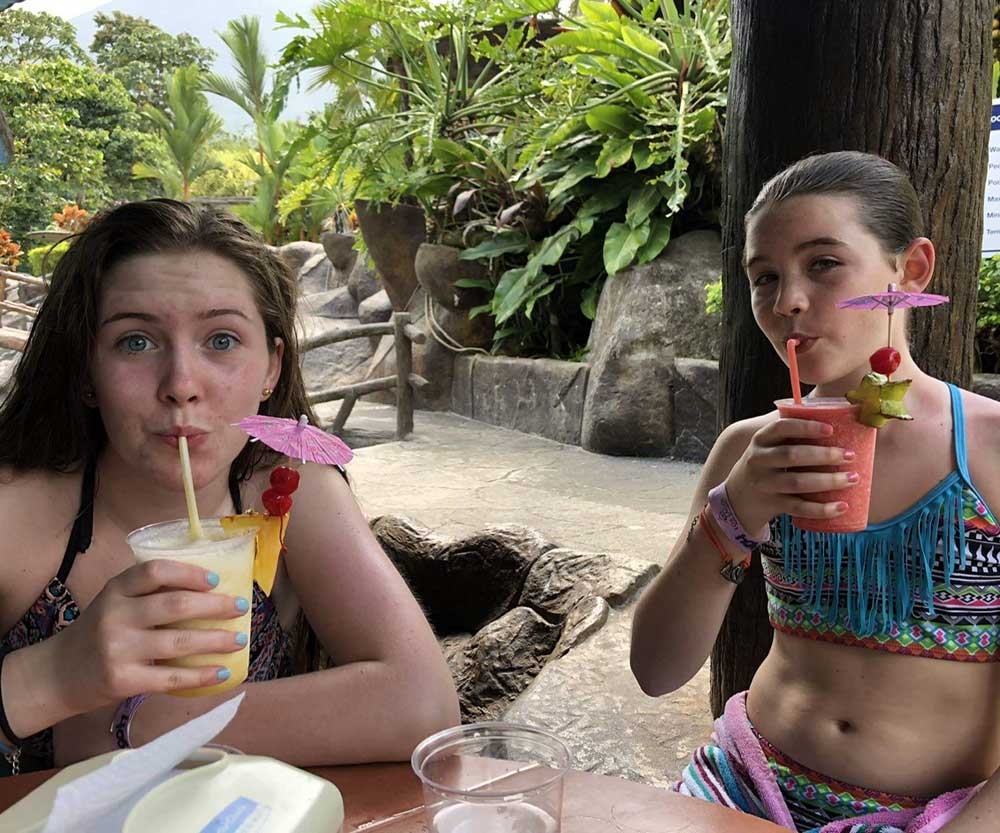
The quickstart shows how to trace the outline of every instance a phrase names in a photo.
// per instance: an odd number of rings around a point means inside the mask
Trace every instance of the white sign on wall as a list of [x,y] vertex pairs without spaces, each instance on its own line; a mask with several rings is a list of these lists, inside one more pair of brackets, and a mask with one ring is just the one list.
[[982,246],[982,256],[987,257],[1000,253],[1000,99],[994,99],[991,111],[988,166],[984,202],[984,222]]

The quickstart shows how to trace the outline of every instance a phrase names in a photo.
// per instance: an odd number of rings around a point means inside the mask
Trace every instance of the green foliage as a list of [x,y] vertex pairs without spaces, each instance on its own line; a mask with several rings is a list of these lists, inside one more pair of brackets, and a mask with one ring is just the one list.
[[249,142],[241,138],[226,136],[215,140],[206,148],[207,153],[218,162],[219,167],[204,173],[191,183],[191,197],[215,197],[252,196],[257,179],[256,174],[243,161],[252,148]]
[[723,311],[723,296],[722,279],[721,276],[718,280],[705,286],[706,293],[705,308],[706,313],[710,315],[721,315]]
[[48,227],[53,212],[70,202],[94,210],[116,197],[142,196],[146,189],[136,189],[130,179],[132,165],[153,151],[152,139],[139,129],[140,120],[134,105],[120,82],[92,65],[77,65],[63,58],[11,67],[0,66],[0,107],[6,114],[14,137],[15,153],[9,165],[0,168],[0,222],[21,238],[26,231]]
[[978,299],[976,329],[976,346],[981,372],[995,373],[1000,372],[1000,254],[981,260],[978,289]]
[[147,105],[142,113],[164,141],[167,151],[166,158],[153,163],[137,162],[133,167],[134,177],[159,180],[168,195],[187,199],[190,195],[191,183],[207,172],[221,167],[218,161],[210,156],[206,149],[207,143],[222,129],[222,121],[210,108],[206,98],[200,91],[200,71],[196,65],[175,70],[167,89],[168,110],[160,110]]
[[167,90],[170,80],[177,69],[194,65],[206,70],[214,58],[213,51],[205,47],[192,35],[185,33],[174,36],[164,31],[145,18],[131,16],[116,10],[110,14],[98,13],[93,17],[97,27],[90,49],[99,67],[120,80],[140,108],[147,105],[163,110],[168,107]]
[[76,42],[76,30],[69,22],[55,15],[43,12],[35,13],[15,8],[9,9],[0,16],[0,64],[17,65],[23,62],[37,62],[65,58],[82,63],[88,63],[88,58]]
[[64,240],[53,245],[49,244],[36,247],[28,251],[29,270],[32,275],[39,276],[50,274],[70,246],[70,240]]

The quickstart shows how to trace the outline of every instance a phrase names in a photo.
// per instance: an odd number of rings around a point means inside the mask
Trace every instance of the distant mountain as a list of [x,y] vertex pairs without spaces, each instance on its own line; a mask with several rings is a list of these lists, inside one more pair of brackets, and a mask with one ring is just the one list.
[[[291,16],[307,13],[319,0],[241,0],[239,4],[206,0],[111,0],[95,9],[71,20],[77,31],[77,40],[85,50],[90,47],[96,28],[93,18],[95,14],[119,11],[133,16],[144,17],[160,28],[174,35],[185,32],[194,36],[205,46],[214,50],[218,56],[213,70],[225,76],[234,77],[229,51],[215,32],[224,30],[229,20],[243,15],[260,17],[261,33],[266,53],[273,63],[284,46],[298,31],[275,28],[275,18],[279,10]],[[328,95],[323,89],[307,93],[304,83],[299,91],[293,83],[285,113],[286,118],[295,119],[311,111],[321,109]],[[209,99],[214,109],[225,120],[227,130],[237,132],[249,125],[249,118],[237,106],[211,94]]]

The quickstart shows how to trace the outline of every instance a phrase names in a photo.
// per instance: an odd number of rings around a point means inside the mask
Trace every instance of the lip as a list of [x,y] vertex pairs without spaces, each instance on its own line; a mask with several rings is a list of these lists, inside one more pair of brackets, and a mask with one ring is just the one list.
[[194,449],[201,445],[206,440],[208,433],[200,429],[190,426],[176,426],[167,433],[163,433],[158,435],[165,443],[174,448],[179,446],[178,438],[182,436],[186,437],[189,449]]
[[812,337],[799,333],[791,333],[783,340],[786,344],[788,340],[795,339],[798,343],[796,350],[796,356],[804,354],[813,346],[817,339],[816,337]]

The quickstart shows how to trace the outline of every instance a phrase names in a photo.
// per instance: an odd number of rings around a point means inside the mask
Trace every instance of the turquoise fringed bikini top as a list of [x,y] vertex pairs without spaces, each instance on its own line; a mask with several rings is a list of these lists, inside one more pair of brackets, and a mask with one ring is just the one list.
[[817,533],[795,529],[787,515],[776,518],[772,525],[772,543],[760,547],[767,592],[769,620],[776,630],[805,638],[945,660],[983,662],[1000,661],[1000,526],[971,481],[967,461],[964,418],[960,389],[950,385],[957,468],[914,505],[893,518],[856,533]]

